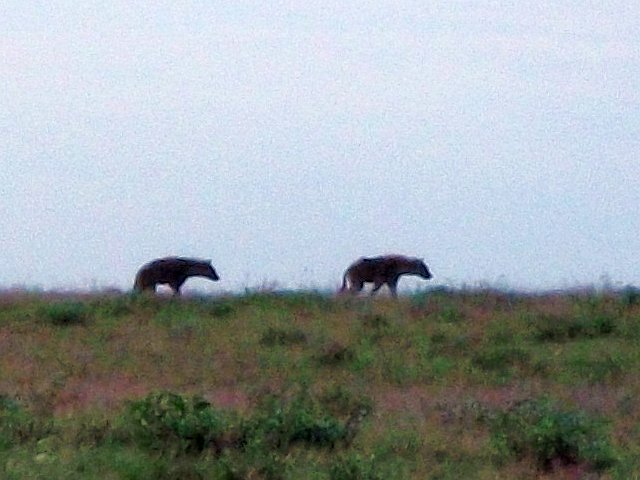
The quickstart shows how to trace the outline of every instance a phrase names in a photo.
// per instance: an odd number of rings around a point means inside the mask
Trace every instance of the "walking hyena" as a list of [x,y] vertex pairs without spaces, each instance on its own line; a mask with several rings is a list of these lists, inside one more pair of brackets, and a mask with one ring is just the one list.
[[386,282],[393,297],[397,297],[397,284],[400,276],[405,274],[412,275],[417,275],[428,280],[433,277],[422,259],[397,255],[388,255],[371,258],[360,258],[348,267],[343,276],[343,282],[340,291],[343,292],[347,290],[352,293],[356,293],[362,290],[365,282],[374,283],[371,295],[375,294]]
[[175,295],[180,295],[180,289],[183,284],[189,277],[196,276],[200,276],[208,278],[214,281],[219,280],[219,277],[211,264],[211,260],[204,260],[180,257],[167,257],[154,260],[142,266],[137,273],[134,285],[134,291],[141,292],[146,290],[155,291],[157,284],[168,284],[174,292]]

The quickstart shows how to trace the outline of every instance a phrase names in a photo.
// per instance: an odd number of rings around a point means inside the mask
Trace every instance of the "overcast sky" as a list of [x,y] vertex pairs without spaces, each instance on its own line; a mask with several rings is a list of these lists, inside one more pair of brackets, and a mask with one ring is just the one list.
[[0,5],[0,287],[91,288],[112,286],[128,290],[138,267],[154,257],[177,255],[211,258],[222,279],[217,285],[194,279],[187,286],[213,292],[276,282],[283,287],[336,288],[347,265],[360,256],[395,253],[424,257],[435,277],[431,282],[402,280],[401,285],[498,285],[516,288],[545,289],[601,284],[604,276],[615,284],[640,284],[640,7],[634,1],[413,1],[143,2],[52,2],[7,0]]

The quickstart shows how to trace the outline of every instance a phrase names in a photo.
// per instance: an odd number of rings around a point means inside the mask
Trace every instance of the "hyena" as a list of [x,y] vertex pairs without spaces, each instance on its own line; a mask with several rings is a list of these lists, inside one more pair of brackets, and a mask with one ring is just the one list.
[[386,282],[393,297],[397,297],[397,284],[400,276],[405,274],[412,275],[417,275],[428,280],[433,277],[422,259],[397,255],[388,255],[371,258],[360,258],[348,267],[343,276],[343,282],[340,291],[343,292],[347,290],[352,293],[356,293],[362,290],[365,282],[369,282],[374,284],[371,295],[375,294]]
[[141,292],[146,290],[155,291],[157,284],[168,284],[176,295],[180,295],[180,289],[183,284],[189,277],[196,276],[206,277],[214,281],[218,281],[219,277],[211,264],[211,260],[207,260],[179,257],[167,257],[154,260],[142,266],[137,273],[134,285],[134,291]]

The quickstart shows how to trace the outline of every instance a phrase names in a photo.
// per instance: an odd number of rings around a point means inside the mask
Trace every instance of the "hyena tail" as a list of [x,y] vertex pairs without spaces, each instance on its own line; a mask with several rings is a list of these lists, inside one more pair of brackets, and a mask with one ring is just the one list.
[[142,278],[141,279],[141,275],[137,275],[134,282],[133,291],[137,293],[142,293],[140,292],[144,291],[145,285]]
[[347,289],[347,272],[345,272],[343,276],[341,288],[339,289],[339,293],[344,293]]

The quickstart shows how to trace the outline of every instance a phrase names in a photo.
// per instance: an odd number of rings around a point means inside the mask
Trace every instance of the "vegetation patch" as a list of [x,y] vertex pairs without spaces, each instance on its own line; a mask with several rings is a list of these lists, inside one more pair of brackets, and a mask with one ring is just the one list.
[[[217,467],[232,476],[255,469],[261,471],[271,479],[271,474],[282,473],[286,470],[287,455],[295,445],[324,449],[334,449],[338,443],[348,445],[359,431],[362,422],[371,409],[364,403],[356,401],[343,392],[331,401],[334,407],[339,404],[340,408],[334,409],[328,407],[317,397],[302,389],[290,396],[270,396],[263,400],[258,408],[249,415],[219,411],[200,396],[185,396],[167,391],[155,392],[140,400],[130,402],[113,436],[147,450],[161,453],[165,457],[179,458],[191,455],[199,455],[206,452],[218,458]],[[347,404],[351,411],[348,415],[343,412]]]
[[90,306],[85,303],[77,301],[63,301],[61,302],[56,302],[46,305],[41,308],[40,315],[44,320],[58,326],[62,326],[81,325],[86,323],[92,316],[92,310]]
[[307,340],[307,336],[302,330],[296,329],[285,329],[274,327],[269,327],[260,339],[260,344],[266,346],[305,344]]
[[383,480],[389,478],[381,472],[374,455],[366,456],[358,454],[343,454],[337,458],[331,467],[329,475],[331,480]]
[[328,388],[319,395],[319,401],[328,411],[337,416],[343,417],[347,415],[352,415],[356,412],[360,412],[367,415],[373,411],[373,402],[369,397],[354,394],[349,388],[339,384]]
[[36,442],[48,436],[53,430],[53,424],[49,419],[36,417],[28,411],[14,399],[6,395],[0,395],[0,451],[12,448],[14,445],[29,442]]
[[127,422],[130,426],[130,438],[141,446],[177,456],[186,453],[200,453],[206,448],[212,448],[218,452],[222,449],[224,435],[228,427],[228,421],[222,413],[212,408],[209,402],[198,396],[186,397],[170,392],[163,391],[152,393],[141,400],[131,402],[128,407],[126,415]]
[[490,345],[482,349],[477,353],[473,355],[472,360],[473,364],[486,371],[499,372],[505,374],[509,373],[512,367],[521,366],[528,364],[530,356],[528,352],[522,348],[516,345],[499,345]]
[[[441,290],[401,298],[336,297],[315,292],[260,292],[243,295],[170,298],[150,295],[72,294],[52,292],[0,293],[0,478],[181,480],[200,479],[416,479],[581,477],[632,478],[640,469],[640,405],[634,401],[639,385],[640,308],[631,291],[525,295]],[[574,402],[586,411],[569,408],[559,400]]]
[[391,326],[391,322],[386,315],[379,314],[375,314],[369,313],[361,316],[361,321],[362,325],[368,328],[375,330],[381,330],[383,331],[387,329]]
[[339,342],[329,342],[322,346],[317,357],[319,364],[326,366],[333,366],[342,364],[353,360],[355,356],[352,348],[344,345]]
[[448,323],[456,323],[461,322],[464,318],[463,314],[459,307],[452,305],[446,305],[440,309],[436,317],[439,322]]
[[89,306],[97,317],[98,316],[108,318],[119,318],[130,314],[135,311],[136,307],[135,302],[135,297],[128,295],[110,295],[96,298],[95,300],[89,302]]
[[590,349],[586,346],[568,354],[566,362],[568,372],[568,376],[574,383],[576,378],[580,378],[591,384],[609,381],[613,382],[618,380],[624,373],[625,360],[616,352],[604,351],[600,352],[596,350]]
[[304,390],[290,400],[274,397],[266,399],[259,411],[244,424],[243,431],[244,443],[255,444],[263,444],[281,451],[286,450],[295,443],[300,442],[319,447],[334,447],[338,441],[347,439],[350,433],[346,424],[333,415],[314,397]]
[[616,331],[617,325],[616,319],[612,315],[605,313],[597,313],[593,314],[584,314],[575,316],[567,317],[549,314],[537,314],[530,317],[529,322],[533,328],[535,338],[540,341],[562,342],[582,338],[595,338],[610,335]]
[[587,463],[593,470],[600,471],[612,467],[617,459],[606,424],[602,421],[591,417],[584,412],[577,410],[564,410],[548,399],[543,398],[524,401],[505,411],[498,412],[490,422],[494,442],[501,453],[508,451],[520,458],[528,456],[534,458],[538,466],[543,470],[549,470],[556,465]]
[[620,302],[622,306],[627,308],[635,306],[640,304],[640,289],[632,286],[626,286],[621,292],[620,298]]

